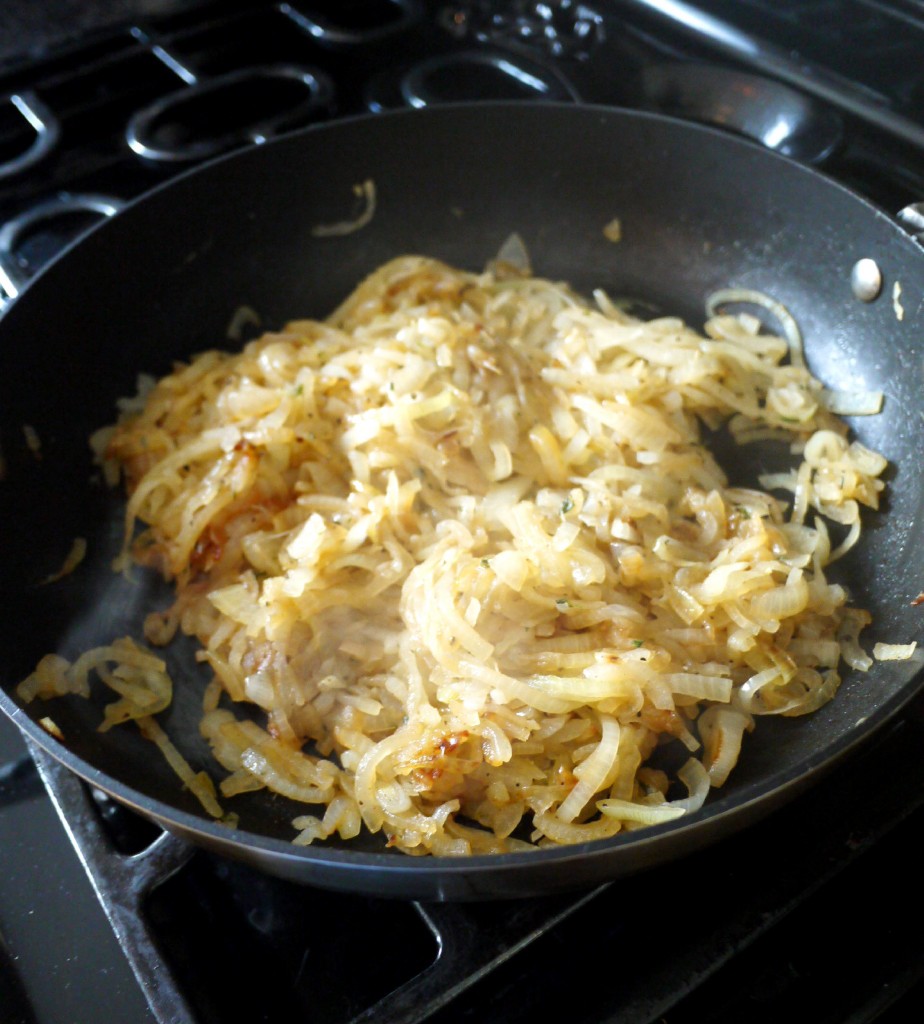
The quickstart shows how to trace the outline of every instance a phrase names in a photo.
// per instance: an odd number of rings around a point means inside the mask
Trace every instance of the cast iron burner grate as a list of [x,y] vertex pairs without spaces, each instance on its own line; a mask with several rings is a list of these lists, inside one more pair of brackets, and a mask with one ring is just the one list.
[[[802,0],[783,11],[771,2],[668,4],[655,0],[511,0],[401,0],[200,3],[102,32],[61,51],[0,69],[0,284],[13,297],[38,267],[99,219],[184,169],[210,157],[310,124],[359,113],[453,101],[503,99],[616,104],[663,111],[729,127],[815,164],[895,211],[924,196],[924,71],[904,75],[924,51],[924,16],[917,5],[874,3],[870,0]],[[727,98],[728,74],[739,75],[738,105],[716,104],[716,91]],[[805,53],[773,43],[782,32],[795,33]]]
[[509,902],[462,904],[406,903],[300,887],[194,848],[149,826],[91,789],[35,747],[31,753],[159,1024],[216,1024],[233,1018],[280,1024],[297,1017],[318,1024],[461,1024],[466,1020],[521,1022],[538,1019],[562,993],[572,993],[568,1019],[578,1024],[617,1019],[621,1024],[723,1024],[774,1021],[797,1008],[815,1022],[899,1021],[920,994],[924,967],[924,933],[910,925],[924,912],[924,894],[917,885],[917,837],[924,821],[924,777],[909,770],[924,742],[924,716],[920,707],[792,805],[721,845],[673,864],[590,890]]

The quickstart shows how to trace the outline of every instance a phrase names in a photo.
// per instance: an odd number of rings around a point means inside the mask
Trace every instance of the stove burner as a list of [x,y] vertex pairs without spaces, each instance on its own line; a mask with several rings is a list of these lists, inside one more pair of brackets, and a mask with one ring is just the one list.
[[9,101],[35,133],[35,137],[31,144],[19,155],[0,164],[0,180],[20,174],[42,161],[56,146],[60,135],[60,127],[53,114],[32,90],[9,96]]
[[126,134],[129,147],[142,158],[153,161],[188,162],[201,160],[248,143],[260,143],[286,130],[305,125],[327,113],[334,94],[333,83],[324,72],[288,65],[243,68],[211,80],[201,81],[194,77],[187,87],[163,97],[131,117]]
[[[260,874],[248,867],[206,854],[164,831],[146,845],[123,852],[107,813],[100,814],[99,798],[69,770],[30,741],[28,747],[63,822],[85,866],[158,1024],[194,1024],[201,1009],[209,1020],[268,1013],[274,1019],[291,1019],[292,1009],[311,1007],[312,1019],[367,1024],[414,1024],[425,1020],[519,951],[601,896],[609,887],[511,904],[434,905],[394,902],[315,890]],[[348,957],[362,967],[348,988],[323,992],[326,981],[338,971],[345,953],[342,946],[328,947],[323,940],[345,922],[361,924],[350,940]],[[240,960],[241,975],[260,979],[255,992],[229,985],[229,970]],[[383,937],[401,935],[401,955],[381,958]],[[195,1005],[195,995],[206,998],[205,1008]],[[112,814],[132,814],[123,808],[112,806]]]
[[580,97],[574,87],[553,68],[510,55],[473,50],[438,56],[415,65],[401,78],[400,89],[402,97],[409,106],[418,107],[453,101],[476,101],[492,99],[538,99],[564,101],[578,101]]
[[280,5],[279,10],[324,45],[336,48],[354,46],[380,42],[411,27],[421,19],[423,12],[420,0],[316,0],[309,11],[299,11],[286,2]]
[[[21,255],[23,244],[31,233],[42,227],[51,226],[56,234],[55,248],[60,248],[65,239],[73,238],[87,230],[91,223],[114,215],[124,206],[124,202],[114,197],[102,195],[61,193],[38,204],[6,222],[0,229],[0,289],[7,300],[15,298],[26,284],[34,271],[32,263]],[[0,294],[0,305],[4,300]],[[46,260],[38,259],[39,264]]]

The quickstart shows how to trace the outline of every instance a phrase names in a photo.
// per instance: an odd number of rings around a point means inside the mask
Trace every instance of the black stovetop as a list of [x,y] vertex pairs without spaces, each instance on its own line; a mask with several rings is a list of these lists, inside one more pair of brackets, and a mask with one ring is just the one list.
[[[572,1022],[728,1024],[741,1021],[896,1022],[913,1018],[924,968],[915,839],[924,819],[924,706],[920,702],[795,803],[711,850],[598,890],[512,904],[428,906],[332,894],[279,882],[157,834],[39,755],[41,778],[12,724],[0,722],[0,1024],[96,1021],[102,1005],[112,1022],[308,1021],[319,1024],[546,1020],[560,1002]],[[216,152],[268,133],[349,114],[458,99],[544,98],[656,108],[734,127],[807,161],[894,211],[924,196],[924,5],[916,0],[715,0],[687,4],[678,0],[299,0],[289,3],[140,0],[120,2],[6,3],[0,65],[0,101],[0,278],[14,287],[90,221],[204,158],[189,146],[206,134]],[[143,110],[153,111],[147,136],[131,145],[125,129]],[[731,82],[762,101],[729,111],[724,101]],[[214,86],[219,103],[157,105]],[[292,68],[312,77],[292,86]]]
[[[8,949],[0,969],[0,1019],[6,1024],[93,1021],[103,1000],[109,1021],[213,1024],[234,1020],[331,1024],[430,1021],[434,1024],[542,1020],[560,1002],[573,1024],[612,1021],[622,1024],[769,1024],[790,1015],[822,1024],[869,1021],[891,1024],[916,1019],[924,972],[924,936],[917,926],[924,904],[918,877],[918,838],[924,821],[924,772],[914,771],[924,739],[924,712],[912,712],[793,804],[713,849],[595,890],[514,903],[430,906],[338,894],[292,885],[178,843],[160,860],[174,875],[162,881],[156,869],[138,897],[119,890],[116,909],[142,921],[157,945],[154,957],[141,956],[142,990],[98,902],[80,860],[89,856],[97,882],[120,872],[127,856],[152,858],[130,813],[99,802],[73,776],[45,761],[57,797],[64,796],[78,833],[76,850],[42,788],[23,772],[16,785],[0,784],[0,818],[4,839],[0,880],[0,926]],[[24,749],[9,722],[0,723],[0,757],[13,758]]]

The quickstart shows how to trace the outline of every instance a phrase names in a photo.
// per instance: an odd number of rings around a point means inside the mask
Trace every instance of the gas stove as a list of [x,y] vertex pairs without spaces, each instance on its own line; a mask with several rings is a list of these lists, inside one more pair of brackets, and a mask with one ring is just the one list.
[[[920,699],[852,758],[787,807],[721,844],[635,878],[543,899],[466,905],[407,903],[294,886],[185,845],[83,784],[0,720],[0,1021],[42,1023],[95,1021],[201,1024],[233,1020],[330,1024],[547,1020],[554,1009],[575,1022],[730,1024],[737,1021],[900,1022],[917,1015],[924,971],[915,839],[924,821],[924,703]],[[827,173],[895,213],[924,197],[924,6],[917,0],[732,0],[692,3],[669,0],[300,0],[288,3],[158,0],[80,5],[58,3],[10,5],[12,33],[0,49],[0,289],[10,302],[33,273],[93,223],[207,158],[311,124],[357,114],[462,100],[533,99],[657,110],[735,130]]]

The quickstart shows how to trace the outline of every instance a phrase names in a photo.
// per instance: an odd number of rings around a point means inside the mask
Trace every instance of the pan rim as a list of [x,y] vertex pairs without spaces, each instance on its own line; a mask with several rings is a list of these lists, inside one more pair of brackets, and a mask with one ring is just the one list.
[[917,694],[923,681],[919,677],[857,724],[852,731],[811,756],[733,794],[710,798],[702,808],[675,820],[597,840],[525,851],[452,857],[409,857],[397,851],[367,851],[315,844],[304,848],[284,839],[225,824],[182,809],[139,791],[98,769],[51,735],[1,688],[0,707],[28,739],[83,780],[171,832],[174,823],[182,833],[206,837],[220,843],[245,844],[249,849],[276,854],[289,861],[308,861],[341,868],[374,869],[396,877],[439,874],[451,877],[530,865],[564,864],[579,860],[583,865],[624,846],[642,851],[665,836],[682,831],[691,835],[708,824],[750,812],[754,820],[816,781],[824,771],[834,768],[847,754],[871,741]]
[[665,125],[695,136],[723,139],[725,144],[760,156],[761,160],[777,161],[809,179],[821,179],[830,187],[849,197],[894,229],[898,236],[917,249],[924,248],[885,208],[853,188],[828,175],[823,169],[811,167],[733,131],[663,113],[605,104],[578,105],[564,100],[522,100],[451,101],[430,107],[397,109],[380,112],[361,112],[329,122],[319,122],[214,156],[182,171],[124,203],[117,213],[92,225],[62,248],[25,283],[16,297],[0,304],[0,324],[21,304],[21,298],[90,238],[106,231],[114,220],[124,218],[160,196],[227,164],[257,157],[260,152],[301,144],[300,140],[319,134],[339,133],[360,126],[410,119],[418,120],[465,116],[475,112],[518,112],[518,116],[546,117],[553,114],[574,118],[597,119],[603,123],[614,118]]
[[[32,741],[91,785],[160,822],[170,821],[191,834],[206,836],[219,842],[245,842],[250,847],[291,860],[310,861],[322,866],[377,870],[395,876],[458,876],[518,869],[522,866],[590,862],[627,846],[642,851],[664,837],[681,831],[692,833],[710,823],[767,805],[768,812],[781,799],[867,740],[912,700],[924,682],[919,672],[901,690],[838,738],[813,754],[734,794],[717,796],[699,810],[674,821],[605,839],[563,847],[455,858],[410,858],[393,851],[371,852],[315,844],[305,849],[284,839],[220,824],[150,796],[97,769],[47,733],[5,689],[0,689],[0,707]],[[920,247],[883,208],[818,170],[715,127],[688,122],[672,116],[609,106],[577,106],[564,102],[524,101],[492,101],[488,102],[447,104],[431,108],[359,114],[332,122],[313,125],[254,146],[224,154],[178,174],[127,203],[116,219],[125,218],[163,194],[210,173],[213,168],[243,159],[257,159],[256,154],[266,147],[285,147],[312,135],[345,132],[361,123],[380,123],[385,119],[443,119],[477,111],[531,111],[530,117],[542,117],[555,110],[561,116],[597,121],[603,125],[618,119],[665,124],[695,136],[721,137],[730,146],[761,154],[761,159],[778,160],[811,178],[819,178],[886,222],[916,250]],[[2,313],[0,323],[17,316],[15,312],[48,275],[93,236],[106,231],[111,221],[102,222],[67,246],[36,275]]]

